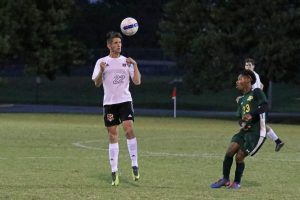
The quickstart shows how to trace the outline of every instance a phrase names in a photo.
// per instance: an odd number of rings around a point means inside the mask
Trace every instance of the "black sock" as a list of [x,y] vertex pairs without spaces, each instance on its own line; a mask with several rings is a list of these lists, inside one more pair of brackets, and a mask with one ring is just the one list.
[[233,159],[233,157],[228,157],[230,156],[225,155],[223,163],[223,178],[225,178],[229,180],[230,170],[232,165]]
[[236,167],[235,176],[234,182],[236,182],[240,183],[241,181],[241,177],[242,177],[245,166],[245,163],[243,162],[241,163],[236,163]]
[[280,144],[282,141],[278,138],[279,139],[275,140],[275,142],[276,144]]

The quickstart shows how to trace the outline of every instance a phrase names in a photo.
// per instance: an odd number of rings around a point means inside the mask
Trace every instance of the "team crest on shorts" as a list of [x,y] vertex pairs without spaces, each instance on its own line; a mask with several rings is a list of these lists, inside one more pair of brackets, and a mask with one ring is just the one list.
[[112,114],[107,114],[107,120],[111,122],[112,121],[114,120],[114,115]]

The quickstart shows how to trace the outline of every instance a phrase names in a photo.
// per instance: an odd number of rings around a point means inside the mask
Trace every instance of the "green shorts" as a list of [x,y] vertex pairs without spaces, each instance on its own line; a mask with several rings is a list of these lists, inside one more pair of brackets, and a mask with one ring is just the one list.
[[242,151],[243,150],[246,154],[247,155],[254,156],[256,152],[260,149],[263,144],[265,140],[265,137],[261,137],[259,133],[254,132],[244,131],[241,130],[241,131],[236,134],[232,137],[231,142],[235,142],[239,144]]

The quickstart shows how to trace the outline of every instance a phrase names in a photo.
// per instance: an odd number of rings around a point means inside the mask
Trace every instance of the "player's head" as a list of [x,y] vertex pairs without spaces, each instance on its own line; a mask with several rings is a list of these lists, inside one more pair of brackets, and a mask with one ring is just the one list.
[[110,51],[112,53],[121,53],[122,43],[122,35],[118,32],[110,31],[112,32],[108,32],[106,36],[107,36],[107,47]]
[[236,82],[236,88],[241,91],[248,90],[246,89],[251,89],[251,85],[252,85],[256,82],[256,78],[254,73],[250,70],[246,70],[248,69],[241,71],[238,77],[238,80]]
[[250,58],[246,58],[245,61],[245,69],[250,70],[252,70],[253,71],[255,67],[255,64],[254,59]]

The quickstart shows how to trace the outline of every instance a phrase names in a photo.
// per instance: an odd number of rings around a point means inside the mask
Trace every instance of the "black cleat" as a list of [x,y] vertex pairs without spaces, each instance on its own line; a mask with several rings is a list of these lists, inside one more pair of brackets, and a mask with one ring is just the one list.
[[140,177],[139,172],[139,171],[138,167],[134,166],[132,168],[132,176],[134,181],[138,181]]
[[286,143],[283,142],[279,142],[281,143],[276,144],[275,148],[275,152],[281,151],[280,150],[284,145]]

